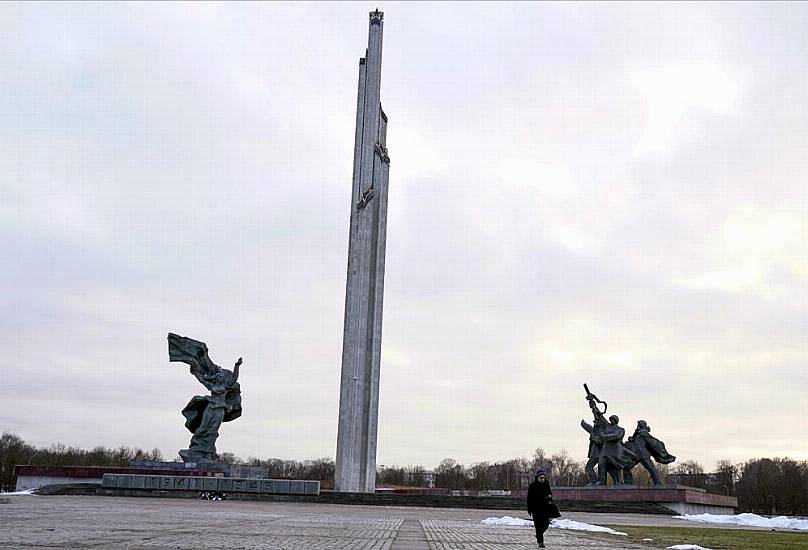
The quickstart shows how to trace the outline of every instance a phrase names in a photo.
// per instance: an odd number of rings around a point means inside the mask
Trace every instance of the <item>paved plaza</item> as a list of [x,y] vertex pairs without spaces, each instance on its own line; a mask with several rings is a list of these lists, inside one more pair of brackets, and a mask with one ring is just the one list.
[[[532,528],[522,527],[488,526],[481,523],[482,519],[494,516],[517,515],[512,511],[359,506],[247,501],[208,501],[168,498],[0,496],[0,548],[113,548],[229,549],[350,550],[516,550],[537,547]],[[634,545],[598,538],[588,534],[552,529],[546,535],[547,548],[641,548]]]

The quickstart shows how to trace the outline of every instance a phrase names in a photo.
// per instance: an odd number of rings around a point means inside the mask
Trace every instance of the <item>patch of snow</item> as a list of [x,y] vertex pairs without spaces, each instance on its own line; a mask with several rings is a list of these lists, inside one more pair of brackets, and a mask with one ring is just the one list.
[[490,517],[482,521],[482,523],[489,525],[521,526],[528,526],[533,527],[533,521],[510,517],[511,516],[505,516],[500,518],[494,517]]
[[773,529],[787,529],[808,531],[808,519],[800,519],[783,516],[768,518],[749,513],[744,513],[735,515],[726,515],[704,514],[676,516],[677,518],[689,521],[705,523],[710,523],[730,525],[761,527]]
[[28,490],[13,492],[0,492],[0,497],[8,496],[12,496],[31,495],[35,494],[35,489],[28,489]]
[[[602,526],[594,525],[567,519],[552,519],[549,527],[560,529],[608,533],[618,535],[626,536],[628,534]],[[515,526],[520,526],[533,527],[533,521],[505,516],[500,518],[496,517],[490,517],[482,521],[483,524],[490,525]]]
[[551,522],[551,527],[562,529],[596,532],[603,532],[618,535],[627,536],[627,534],[622,532],[616,531],[610,528],[576,521],[567,519],[553,519]]
[[653,539],[649,538],[643,538],[642,541],[649,541],[647,542],[653,541]]
[[667,547],[668,550],[711,550],[711,549],[699,546],[700,545],[685,544],[676,545]]

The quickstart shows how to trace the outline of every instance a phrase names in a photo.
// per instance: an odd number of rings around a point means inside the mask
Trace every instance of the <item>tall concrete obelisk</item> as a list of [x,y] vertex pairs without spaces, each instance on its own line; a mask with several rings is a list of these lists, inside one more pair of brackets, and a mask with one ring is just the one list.
[[383,13],[377,10],[370,13],[368,46],[365,58],[360,59],[347,277],[335,484],[335,490],[342,492],[375,492],[378,412],[387,211],[389,158],[385,144],[387,120],[380,103],[380,87],[383,25]]

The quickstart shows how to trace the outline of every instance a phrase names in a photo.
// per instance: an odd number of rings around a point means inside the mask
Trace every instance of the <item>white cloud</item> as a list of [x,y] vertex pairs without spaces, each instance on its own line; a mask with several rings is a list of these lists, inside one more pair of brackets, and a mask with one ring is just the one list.
[[796,210],[784,209],[773,209],[745,206],[734,210],[725,220],[711,247],[713,262],[718,263],[720,268],[695,274],[676,277],[678,283],[689,287],[734,292],[754,290],[763,295],[774,298],[787,298],[788,293],[784,294],[772,285],[767,277],[778,270],[804,278],[808,271],[808,225]]
[[572,174],[567,166],[560,164],[543,163],[528,159],[508,159],[501,164],[500,177],[517,191],[526,187],[547,195],[566,196],[578,193],[579,189]]
[[717,290],[731,292],[736,292],[746,290],[760,280],[760,272],[754,269],[750,270],[732,270],[712,271],[702,274],[686,277],[678,278],[677,281],[682,285],[694,288]]
[[562,226],[554,229],[553,232],[561,244],[567,249],[573,252],[577,252],[587,247],[590,247],[596,244],[596,240],[582,235],[577,229]]
[[722,230],[723,238],[729,254],[737,258],[747,258],[754,263],[763,265],[784,255],[800,236],[800,229],[804,230],[804,219],[798,213],[781,210],[769,210],[756,207],[746,207],[737,210],[730,215],[726,221]]
[[698,63],[651,69],[637,73],[632,78],[646,102],[647,110],[646,126],[642,136],[634,151],[634,155],[638,157],[652,151],[666,150],[671,146],[676,128],[690,109],[701,109],[710,113],[726,114],[734,111],[738,100],[738,83],[730,77],[727,69],[708,63]]

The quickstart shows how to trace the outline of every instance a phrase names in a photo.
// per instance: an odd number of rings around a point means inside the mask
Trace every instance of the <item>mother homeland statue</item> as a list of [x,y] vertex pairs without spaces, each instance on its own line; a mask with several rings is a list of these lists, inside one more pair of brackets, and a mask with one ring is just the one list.
[[242,363],[241,357],[236,361],[233,371],[221,368],[209,358],[206,344],[192,339],[169,333],[168,338],[169,358],[170,362],[182,362],[190,365],[190,372],[212,393],[208,396],[194,396],[181,412],[186,419],[185,426],[193,435],[188,449],[178,451],[184,462],[215,462],[217,458],[215,445],[221,423],[230,421],[240,417],[242,413],[240,387],[238,383],[239,368]]

